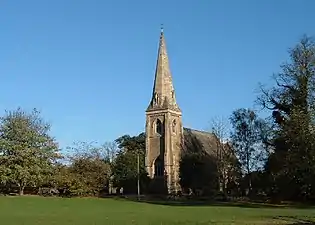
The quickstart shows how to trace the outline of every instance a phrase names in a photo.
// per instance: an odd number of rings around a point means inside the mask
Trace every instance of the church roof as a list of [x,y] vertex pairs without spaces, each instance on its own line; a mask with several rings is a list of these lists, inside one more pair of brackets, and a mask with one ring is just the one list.
[[202,131],[196,130],[189,128],[185,128],[184,126],[183,130],[184,140],[184,146],[185,150],[194,151],[198,151],[202,150],[208,153],[208,154],[212,154],[216,151],[217,147],[218,139],[213,133]]
[[[220,141],[216,136],[216,135],[210,132],[195,130],[196,129],[186,128],[184,126],[183,130],[184,140],[184,150],[189,151],[197,152],[202,151],[210,155],[217,156],[219,146],[222,146]],[[230,145],[227,143],[223,143],[223,147],[226,149],[231,149]]]

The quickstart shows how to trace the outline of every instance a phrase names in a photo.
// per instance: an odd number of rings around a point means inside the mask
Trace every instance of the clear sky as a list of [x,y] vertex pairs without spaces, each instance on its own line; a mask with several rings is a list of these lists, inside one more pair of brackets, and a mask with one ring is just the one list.
[[217,116],[227,118],[234,109],[241,107],[253,107],[258,82],[269,83],[271,75],[279,70],[279,65],[288,59],[287,48],[294,46],[303,34],[315,35],[315,0],[237,0],[172,0],[56,0],[52,1],[34,0],[1,0],[0,5],[0,74],[1,78],[0,99],[0,111],[15,109],[19,106],[27,110],[37,107],[46,120],[52,123],[52,132],[63,148],[75,141],[111,141],[123,134],[136,135],[144,130],[145,120],[145,110],[151,98],[160,28],[160,23],[164,24],[165,35],[177,99],[183,113],[183,122],[185,126],[197,129],[208,129],[210,120]]

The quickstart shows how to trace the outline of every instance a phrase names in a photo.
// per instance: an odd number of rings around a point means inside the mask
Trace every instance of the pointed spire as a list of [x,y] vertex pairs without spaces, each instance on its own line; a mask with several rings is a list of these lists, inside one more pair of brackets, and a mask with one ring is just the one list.
[[160,35],[158,55],[156,67],[155,77],[153,90],[151,102],[148,108],[148,110],[152,109],[161,108],[173,109],[178,111],[179,109],[176,102],[175,93],[173,85],[171,71],[170,71],[168,55],[167,53],[163,25],[161,25],[161,31]]

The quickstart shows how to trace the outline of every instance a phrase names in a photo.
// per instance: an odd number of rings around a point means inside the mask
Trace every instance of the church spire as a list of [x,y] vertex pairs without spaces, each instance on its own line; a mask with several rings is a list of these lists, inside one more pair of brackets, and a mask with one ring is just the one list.
[[178,111],[180,110],[176,102],[175,93],[173,85],[171,71],[170,72],[169,62],[164,34],[163,26],[161,26],[161,30],[159,44],[158,55],[156,67],[154,84],[153,89],[152,98],[148,110],[155,109],[170,109]]

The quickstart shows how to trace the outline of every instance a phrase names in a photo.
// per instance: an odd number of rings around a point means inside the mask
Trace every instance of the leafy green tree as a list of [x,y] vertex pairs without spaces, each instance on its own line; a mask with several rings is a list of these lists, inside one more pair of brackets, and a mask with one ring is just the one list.
[[115,141],[118,145],[118,148],[125,151],[134,151],[145,152],[145,133],[140,133],[140,134],[136,136],[124,135],[116,139]]
[[23,195],[26,186],[37,186],[44,182],[47,177],[52,175],[53,171],[53,165],[58,157],[58,146],[55,140],[49,135],[50,125],[43,120],[40,116],[40,112],[35,109],[30,113],[26,112],[19,108],[14,111],[10,111],[6,112],[6,115],[0,118],[0,160],[1,182],[5,183],[9,182],[19,188],[19,194]]
[[111,173],[110,163],[108,158],[107,151],[103,145],[98,147],[95,143],[77,142],[73,146],[69,148],[71,151],[69,158],[70,158],[70,164],[67,169],[67,171],[63,170],[59,171],[68,176],[70,182],[59,179],[65,188],[68,188],[72,195],[98,195],[107,190],[109,185],[109,181]]
[[218,167],[215,158],[202,151],[196,151],[194,152],[185,152],[182,157],[180,163],[180,182],[181,186],[185,189],[191,189],[192,193],[197,194],[200,190],[205,195],[213,195],[218,188],[218,178],[219,174]]
[[[112,171],[113,169],[113,177],[114,185],[118,187],[123,187],[125,193],[136,193],[137,187],[138,172],[137,169],[137,157],[138,157],[136,152],[128,151],[126,152],[120,152],[117,156],[113,164]],[[145,184],[147,180],[147,176],[146,171],[144,165],[144,158],[143,154],[140,154],[140,173],[141,189],[145,188]]]
[[274,120],[273,135],[270,144],[274,150],[270,157],[265,167],[274,181],[275,188],[275,192],[285,198],[315,198],[315,145],[314,121],[315,109],[315,44],[314,39],[304,36],[296,46],[289,50],[290,60],[281,65],[281,72],[274,76],[276,85],[269,89],[262,87],[262,94],[257,101],[266,109],[270,111]]
[[[250,174],[254,170],[259,168],[264,152],[262,145],[261,131],[265,124],[263,120],[261,120],[253,110],[241,108],[234,111],[230,119],[233,129],[231,135],[231,140],[233,147],[242,167],[242,168],[246,175]],[[251,180],[249,176],[248,183],[248,191],[251,191]]]
[[59,164],[55,166],[55,170],[54,175],[50,181],[51,183],[51,187],[59,190],[59,195],[65,197],[82,196],[86,196],[90,194],[91,194],[91,189],[86,185],[85,181],[81,176],[76,173],[75,174],[72,170],[71,165],[67,165]]
[[123,187],[125,193],[135,193],[137,189],[137,180],[138,176],[137,165],[138,167],[137,160],[139,153],[140,165],[140,173],[141,191],[147,186],[148,179],[145,167],[145,134],[141,133],[140,135],[132,137],[128,135],[120,136],[116,141],[120,150],[112,164],[112,169],[114,185],[118,187]]

